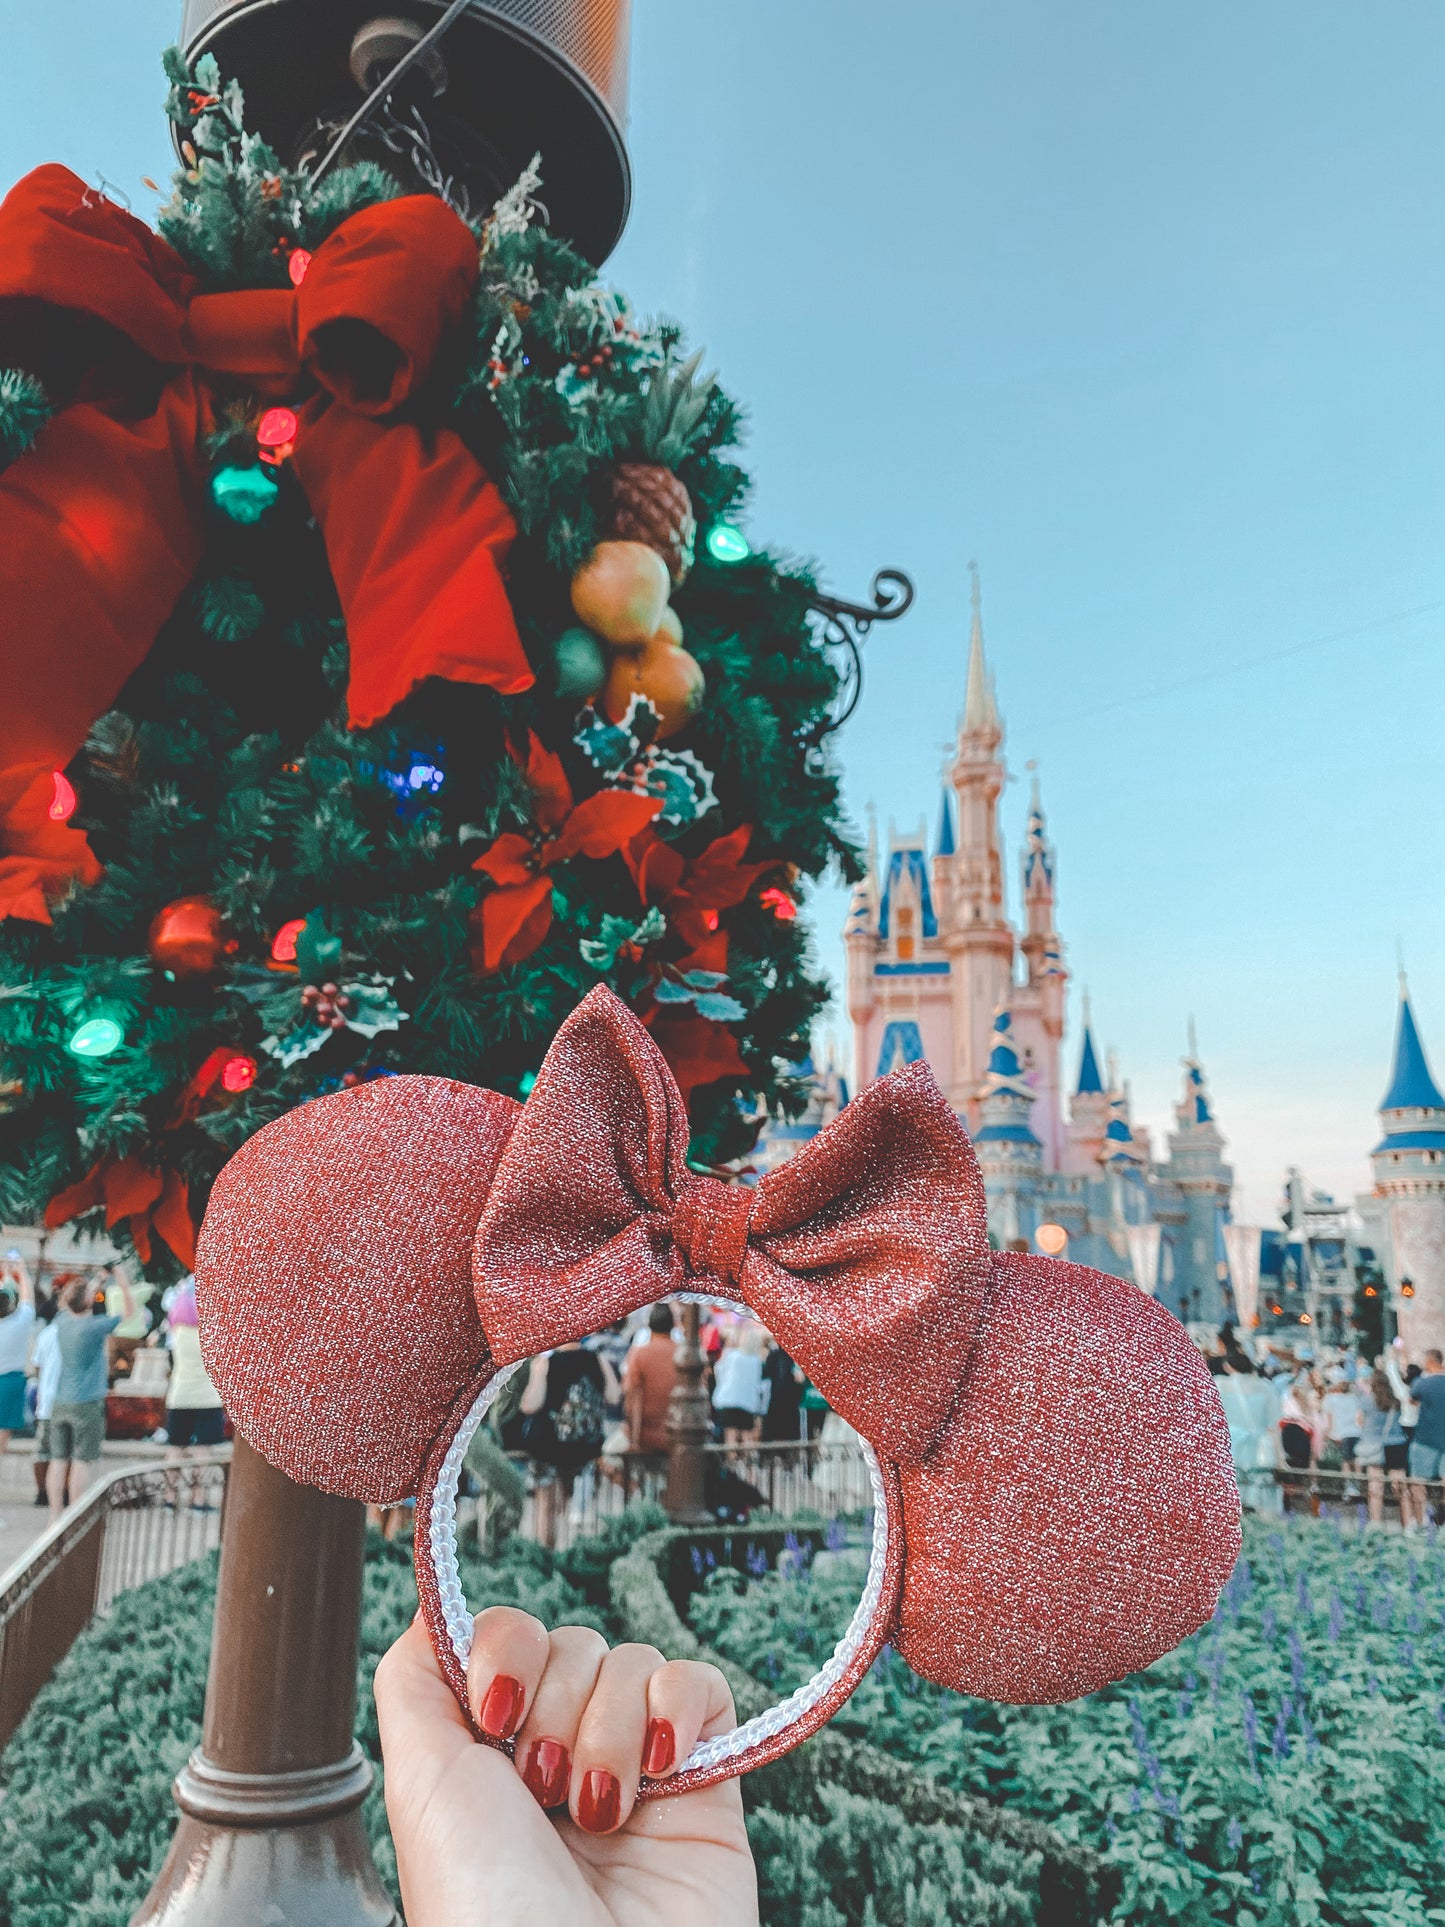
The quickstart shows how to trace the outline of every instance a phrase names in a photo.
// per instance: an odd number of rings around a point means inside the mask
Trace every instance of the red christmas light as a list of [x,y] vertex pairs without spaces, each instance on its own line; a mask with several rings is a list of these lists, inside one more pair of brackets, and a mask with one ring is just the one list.
[[296,962],[298,938],[305,927],[306,921],[304,917],[286,921],[275,933],[270,951],[271,961],[278,964],[290,964]]
[[712,933],[718,930],[720,922],[719,913],[713,909],[703,912],[703,920],[704,926],[708,932]]
[[781,921],[791,921],[796,919],[798,912],[797,902],[787,892],[777,887],[771,887],[760,892],[760,903],[770,909],[776,918]]
[[267,410],[262,416],[256,431],[257,441],[260,448],[278,451],[289,448],[295,441],[298,431],[298,422],[295,413],[288,408],[274,407]]
[[221,1082],[223,1089],[232,1094],[243,1092],[254,1084],[257,1074],[257,1062],[249,1056],[237,1055],[229,1058],[222,1069]]
[[300,287],[312,260],[311,252],[302,248],[296,248],[290,255],[288,263],[289,276],[293,286]]
[[72,785],[61,771],[57,770],[53,776],[53,795],[48,812],[50,819],[57,822],[67,821],[75,810],[77,799]]

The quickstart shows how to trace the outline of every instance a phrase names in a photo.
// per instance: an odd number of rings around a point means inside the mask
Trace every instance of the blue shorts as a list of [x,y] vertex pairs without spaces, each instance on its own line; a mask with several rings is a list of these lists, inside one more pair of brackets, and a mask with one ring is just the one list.
[[1445,1448],[1436,1448],[1412,1442],[1409,1447],[1409,1472],[1412,1479],[1424,1481],[1435,1481],[1441,1478],[1442,1460],[1445,1460]]
[[26,1422],[25,1411],[26,1378],[23,1371],[0,1373],[0,1431],[15,1432],[23,1430]]

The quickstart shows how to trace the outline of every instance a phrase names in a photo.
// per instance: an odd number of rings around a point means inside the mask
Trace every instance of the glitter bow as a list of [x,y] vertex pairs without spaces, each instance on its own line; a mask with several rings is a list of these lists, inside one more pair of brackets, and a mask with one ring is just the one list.
[[982,1312],[990,1268],[983,1192],[971,1146],[925,1063],[913,1064],[870,1086],[792,1160],[751,1188],[688,1172],[688,1113],[667,1065],[646,1030],[616,997],[599,985],[561,1027],[515,1126],[481,1216],[473,1258],[475,1302],[499,1366],[607,1324],[670,1293],[692,1290],[744,1298],[844,1418],[861,1430],[875,1423],[877,1380],[894,1386],[886,1444],[893,1460],[909,1464],[928,1453],[956,1400]]

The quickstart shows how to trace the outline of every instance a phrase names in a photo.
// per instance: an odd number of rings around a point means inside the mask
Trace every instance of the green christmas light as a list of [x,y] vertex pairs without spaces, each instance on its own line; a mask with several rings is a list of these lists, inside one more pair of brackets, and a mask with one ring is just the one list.
[[210,486],[213,503],[230,519],[241,524],[253,524],[259,521],[272,505],[278,493],[278,485],[274,477],[263,467],[227,465],[212,475]]
[[86,1058],[100,1058],[109,1055],[123,1042],[124,1034],[121,1026],[112,1018],[99,1017],[85,1020],[69,1038],[68,1049],[75,1055]]
[[750,545],[742,533],[730,524],[718,522],[709,529],[706,539],[706,547],[713,559],[721,563],[732,564],[744,561],[751,555]]
[[537,1080],[535,1072],[529,1071],[522,1075],[519,1081],[519,1093],[524,1100],[528,1097],[535,1086]]

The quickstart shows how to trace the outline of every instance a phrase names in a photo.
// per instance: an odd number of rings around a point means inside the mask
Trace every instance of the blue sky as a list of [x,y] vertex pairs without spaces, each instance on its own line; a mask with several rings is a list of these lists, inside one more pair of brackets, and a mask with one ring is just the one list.
[[[632,143],[637,185],[632,225],[608,271],[642,307],[679,316],[750,409],[754,538],[815,559],[839,593],[861,593],[878,563],[903,565],[918,581],[916,612],[871,642],[865,699],[840,748],[850,808],[908,822],[936,814],[937,772],[962,694],[969,558],[982,565],[986,627],[1014,770],[1037,758],[1059,861],[1060,919],[1071,965],[1151,1124],[1166,1121],[1190,1011],[1252,1214],[1267,1211],[1289,1162],[1337,1192],[1361,1187],[1393,1030],[1395,938],[1403,941],[1422,1029],[1445,1074],[1445,904],[1440,887],[1441,745],[1445,697],[1445,18],[1436,0],[1218,0],[1207,8],[962,0],[736,0],[724,10],[681,0],[636,0]],[[50,157],[151,202],[138,177],[169,165],[156,56],[176,27],[173,0],[54,0],[49,9],[11,9],[0,89],[0,181]],[[840,975],[842,893],[823,889],[812,902],[822,962]],[[1026,797],[1022,780],[1004,796],[1012,878]]]

